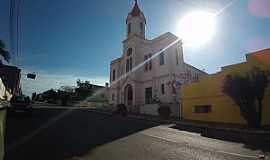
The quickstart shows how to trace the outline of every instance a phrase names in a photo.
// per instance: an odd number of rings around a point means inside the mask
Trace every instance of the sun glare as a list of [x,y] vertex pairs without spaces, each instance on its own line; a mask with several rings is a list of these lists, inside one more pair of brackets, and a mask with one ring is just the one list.
[[200,11],[195,11],[190,13],[189,13],[183,17],[183,18],[180,22],[178,28],[179,29],[178,33],[179,37],[183,40],[184,45],[195,47],[204,45],[205,44],[211,39],[215,32],[216,23],[215,16],[214,14],[208,12]]

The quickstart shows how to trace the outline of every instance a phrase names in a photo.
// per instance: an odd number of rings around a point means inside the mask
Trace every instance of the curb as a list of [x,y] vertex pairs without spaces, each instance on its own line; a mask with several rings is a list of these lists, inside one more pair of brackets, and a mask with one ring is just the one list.
[[[127,118],[131,119],[135,119],[147,121],[151,121],[157,123],[174,123],[175,125],[179,125],[193,127],[207,129],[221,130],[235,132],[239,133],[252,134],[269,135],[270,137],[270,131],[258,130],[239,129],[237,128],[219,127],[215,127],[203,124],[198,125],[198,124],[193,123],[183,122],[172,120],[163,120],[154,118],[150,118],[141,116],[128,115]],[[112,116],[112,112],[100,111],[93,109],[91,109],[87,111],[89,111],[106,115],[108,115]]]

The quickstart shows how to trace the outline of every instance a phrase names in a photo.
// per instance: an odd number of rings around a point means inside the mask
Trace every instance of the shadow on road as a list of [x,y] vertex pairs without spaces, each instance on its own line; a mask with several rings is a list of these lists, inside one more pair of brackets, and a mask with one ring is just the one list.
[[[108,143],[120,138],[133,134],[142,130],[156,126],[158,124],[137,120],[132,120],[119,117],[112,117],[94,113],[93,112],[78,110],[74,110],[44,128],[40,129],[45,124],[52,119],[63,114],[64,110],[48,109],[35,109],[32,117],[7,117],[6,140],[6,150],[5,160],[20,160],[24,159],[31,160],[54,160],[70,159],[73,157],[82,155],[101,145]],[[37,132],[33,136],[29,138],[24,142],[14,146],[17,143],[27,136],[32,134],[33,132]],[[39,130],[39,132],[35,131]]]
[[[239,132],[234,131],[230,131],[223,129],[217,129],[201,127],[194,127],[182,125],[175,125],[170,128],[181,130],[192,132],[199,133],[202,135],[200,136],[222,140],[234,142],[243,143],[246,148],[254,150],[260,150],[264,152],[269,152],[270,150],[269,135],[263,135],[255,134],[251,134],[239,131]],[[265,140],[268,139],[267,141]]]

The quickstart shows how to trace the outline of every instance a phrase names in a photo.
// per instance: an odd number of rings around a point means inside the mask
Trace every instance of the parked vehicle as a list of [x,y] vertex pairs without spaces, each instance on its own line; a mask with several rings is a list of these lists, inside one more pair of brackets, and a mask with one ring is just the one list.
[[10,101],[10,105],[9,110],[11,113],[18,113],[23,112],[29,115],[32,115],[32,107],[30,97],[19,95],[21,96],[13,96]]

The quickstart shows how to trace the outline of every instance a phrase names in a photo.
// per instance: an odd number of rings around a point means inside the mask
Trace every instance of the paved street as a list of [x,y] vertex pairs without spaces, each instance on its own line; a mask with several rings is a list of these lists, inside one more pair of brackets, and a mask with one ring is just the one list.
[[203,137],[196,133],[181,131],[170,128],[173,125],[159,125],[155,123],[138,120],[107,116],[83,110],[49,109],[35,109],[32,117],[17,116],[8,118],[7,122],[6,139],[6,160],[62,160],[77,159],[88,160],[102,160],[113,159],[117,160],[136,159],[140,160],[149,159],[153,159],[157,160],[166,159],[194,160],[199,159],[206,160],[210,159],[225,160],[241,160],[256,159],[261,152],[254,150],[247,149],[243,144],[229,142]]

